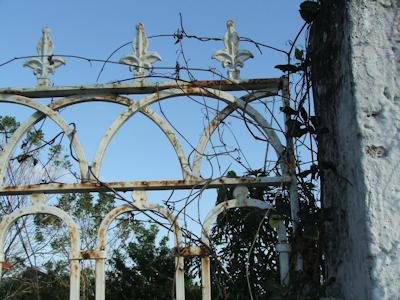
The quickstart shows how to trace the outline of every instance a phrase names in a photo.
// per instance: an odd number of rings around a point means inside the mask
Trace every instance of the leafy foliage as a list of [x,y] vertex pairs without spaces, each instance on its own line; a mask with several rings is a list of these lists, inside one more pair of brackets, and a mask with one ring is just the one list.
[[[274,246],[277,242],[277,234],[273,227],[266,217],[270,213],[256,208],[236,208],[228,210],[219,216],[216,223],[211,232],[211,239],[214,250],[212,258],[212,275],[213,293],[217,299],[249,299],[251,294],[254,299],[269,299],[284,293],[280,285],[278,266],[278,254]],[[249,197],[265,201],[286,202],[286,204],[282,204],[280,213],[286,214],[288,202],[284,198],[277,199],[273,191],[259,188],[251,188]],[[233,188],[221,188],[218,192],[217,204],[233,198]],[[232,171],[230,176],[235,176]]]
[[[173,299],[174,289],[175,259],[170,248],[167,237],[159,237],[159,228],[155,225],[146,226],[140,221],[134,219],[132,214],[118,219],[113,231],[108,234],[113,237],[107,251],[111,257],[106,275],[106,293],[107,299]],[[46,215],[36,215],[34,219],[35,229],[34,239],[36,243],[44,244],[48,255],[52,255],[52,260],[37,268],[24,267],[13,271],[12,276],[6,276],[0,288],[0,299],[67,299],[69,292],[69,265],[68,261],[69,249],[69,238],[61,221],[55,217]],[[115,199],[111,194],[99,194],[98,200],[90,194],[67,194],[57,199],[55,205],[67,212],[77,221],[81,228],[82,235],[83,249],[94,249],[99,225],[106,214],[115,207]],[[82,299],[94,299],[94,272],[85,266],[81,271]],[[188,299],[200,299],[201,289],[195,282],[195,277],[188,272],[186,279]],[[26,278],[27,271],[31,275],[31,280]]]
[[10,300],[20,300],[43,299],[66,300],[69,296],[69,274],[62,263],[54,264],[48,263],[44,266],[44,270],[40,270],[37,268],[28,267],[23,270],[12,277],[3,277],[0,286],[0,298]]
[[12,133],[16,130],[19,125],[19,122],[16,121],[15,117],[5,116],[0,116],[0,133],[4,134],[4,135],[6,139],[9,138]]
[[[111,268],[107,273],[107,280],[106,299],[174,299],[174,278],[175,270],[174,261],[175,259],[167,244],[168,240],[166,236],[157,242],[158,227],[154,224],[147,228],[138,225],[135,230],[136,234],[136,240],[129,243],[125,255],[119,250],[115,251],[110,263]],[[193,284],[193,278],[186,276],[186,297],[189,299],[199,299],[201,292],[200,287]]]
[[[276,212],[266,217],[266,212],[253,208],[238,208],[230,210],[219,216],[216,226],[212,230],[211,237],[213,249],[212,264],[212,276],[213,294],[216,299],[314,299],[319,293],[321,255],[319,242],[321,225],[324,217],[314,198],[312,181],[318,178],[319,167],[313,163],[308,170],[299,170],[300,222],[298,231],[294,234],[289,231],[294,253],[301,254],[304,261],[305,271],[291,274],[293,279],[290,288],[283,289],[279,283],[278,256],[275,247],[277,240],[275,229],[278,220],[284,219],[287,225],[291,223],[288,195],[276,189],[266,188],[251,188],[250,197],[264,201],[268,201],[275,206]],[[134,219],[132,215],[118,220],[114,233],[118,238],[113,240],[112,256],[107,273],[107,299],[171,299],[174,294],[174,258],[168,246],[168,238],[156,238],[159,232],[155,224],[147,227]],[[19,262],[19,257],[13,258],[20,269],[8,272],[0,286],[0,298],[15,299],[66,299],[68,294],[68,265],[67,260],[69,241],[63,225],[58,218],[40,215],[34,217],[34,242],[45,245],[44,249],[54,255],[54,260],[45,264],[40,268],[33,268]],[[83,233],[83,249],[94,249],[96,230],[107,212],[114,208],[115,200],[113,196],[108,194],[101,194],[96,198],[89,194],[67,194],[56,200],[54,204],[70,214],[77,220]],[[35,129],[29,132],[22,144],[22,153],[14,159],[21,165],[32,159],[34,166],[39,162],[34,154],[44,145],[49,145],[48,160],[56,167],[70,169],[71,165],[60,144],[53,144],[55,139],[45,143],[43,131]],[[289,105],[280,109],[291,117],[286,123],[288,137],[299,138],[307,134],[323,133],[316,116],[311,116],[303,106],[305,99],[302,95],[293,110]],[[274,66],[288,75],[302,74],[307,79],[311,62],[305,50],[294,48],[294,43],[288,54],[289,62],[293,51],[296,62]],[[186,281],[186,298],[191,299],[200,299],[198,259],[189,259]],[[300,6],[300,14],[307,23],[312,23],[316,18],[319,8],[318,2],[304,1]],[[93,299],[93,272],[85,267],[82,271],[83,281],[82,292],[84,299]],[[0,117],[0,132],[6,141],[19,125],[13,117]],[[220,188],[216,205],[233,197],[232,188]],[[236,173],[227,174],[236,178]],[[309,87],[308,82],[304,86]],[[32,146],[38,147],[32,150]]]
[[[211,238],[213,249],[211,277],[212,275],[213,294],[216,299],[265,299],[317,299],[320,294],[320,278],[321,252],[319,243],[321,222],[324,218],[314,196],[315,187],[311,182],[318,177],[318,166],[312,165],[309,172],[305,172],[299,177],[300,223],[295,236],[291,230],[290,203],[288,193],[275,188],[253,188],[249,190],[251,198],[270,202],[276,209],[272,212],[268,212],[268,219],[266,212],[255,208],[238,208],[228,210],[219,216],[211,234]],[[290,286],[285,288],[281,286],[278,268],[279,257],[275,247],[277,240],[276,227],[277,221],[284,219],[287,226],[293,254]],[[234,198],[232,188],[220,188],[218,194],[217,204]],[[296,257],[297,253],[302,256],[304,263],[304,270],[300,272],[295,272]],[[237,176],[232,171],[229,176]]]
[[27,133],[27,136],[23,144],[23,146],[30,144],[30,145],[39,146],[41,145],[44,138],[44,134],[42,130],[38,129],[39,130],[32,130]]
[[281,65],[276,65],[275,68],[281,70],[283,72],[295,73],[295,72],[299,71],[299,66],[294,65],[290,64],[283,64]]

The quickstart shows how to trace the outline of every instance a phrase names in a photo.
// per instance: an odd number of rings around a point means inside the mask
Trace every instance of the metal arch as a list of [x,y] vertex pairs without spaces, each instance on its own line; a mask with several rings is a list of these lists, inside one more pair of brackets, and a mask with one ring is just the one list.
[[[217,113],[213,120],[209,123],[208,127],[204,130],[203,134],[199,140],[198,146],[196,147],[194,160],[193,161],[193,178],[200,178],[200,173],[201,163],[203,156],[204,151],[212,135],[224,119],[230,115],[235,109],[235,108],[229,105],[224,108],[224,109]],[[250,97],[248,95],[238,98],[247,102],[251,102],[256,100],[267,96],[271,96],[270,92],[253,93]],[[278,157],[282,153],[283,149],[282,145],[279,142],[279,149],[274,148],[278,155]],[[282,174],[285,175],[286,171],[284,167],[284,163],[282,160],[280,163]],[[248,110],[254,112],[255,110],[250,106],[246,103],[246,111]],[[269,132],[266,132],[266,128],[270,129],[272,127],[267,127],[263,127],[265,135],[269,138]],[[266,124],[269,124],[267,126],[271,125],[265,121]]]
[[[70,140],[73,147],[78,157],[81,175],[81,178],[86,179],[88,175],[88,166],[86,156],[84,150],[75,133],[60,116],[59,114],[47,106],[33,101],[27,97],[19,96],[6,96],[0,95],[0,102],[6,102],[18,104],[26,106],[34,109],[41,113],[46,115],[56,123],[63,131],[67,135]],[[8,163],[11,152],[15,147],[22,137],[30,128],[26,126],[20,126],[13,135],[9,142],[11,145],[9,146],[8,153],[3,151],[0,155],[0,185],[4,179],[4,173]],[[4,159],[3,155],[7,155],[6,158],[8,159]],[[28,119],[33,121],[33,118]],[[27,123],[23,124],[27,126]]]
[[[205,82],[200,85],[191,83],[182,88],[179,82],[172,87],[161,89],[159,83],[149,84],[141,86],[123,87],[119,85],[103,87],[101,86],[90,89],[83,87],[61,88],[53,91],[60,96],[68,96],[67,98],[59,99],[45,108],[57,117],[56,107],[62,107],[82,102],[97,100],[121,104],[129,107],[111,124],[111,127],[106,131],[97,149],[93,162],[98,174],[106,150],[114,135],[125,122],[137,112],[143,113],[155,122],[169,139],[180,160],[184,178],[191,180],[156,182],[133,182],[109,183],[116,185],[120,191],[125,187],[136,189],[148,189],[147,185],[158,188],[180,187],[198,185],[199,179],[191,176],[193,174],[200,176],[201,163],[202,155],[214,131],[224,119],[235,109],[239,109],[255,121],[271,145],[280,157],[283,147],[277,135],[270,127],[269,123],[255,110],[248,104],[254,96],[256,100],[259,94],[266,93],[270,96],[273,92],[268,93],[264,85],[257,88],[259,92],[251,93],[239,99],[221,90],[237,90],[228,86],[221,88],[221,84],[216,85],[212,82]],[[228,104],[210,123],[200,138],[194,163],[198,171],[191,173],[189,164],[183,151],[181,157],[174,146],[179,143],[171,128],[163,129],[169,124],[151,111],[149,105],[155,102],[165,99],[183,95],[195,95],[208,97],[220,100]],[[105,277],[105,266],[106,252],[102,250],[84,252],[71,256],[71,270],[73,270],[72,266],[77,264],[79,271],[79,259],[96,259],[96,300],[104,299]],[[275,247],[279,253],[281,280],[285,286],[288,281],[288,266],[290,246],[287,244],[286,229],[281,221],[278,227],[278,243]],[[55,184],[46,184],[43,190],[36,186],[22,187],[23,191],[29,193],[46,191],[51,193],[58,192],[63,189],[64,193],[69,188],[93,188],[94,192],[100,190],[97,183],[90,181],[78,184],[74,187]],[[184,299],[184,282],[183,257],[176,256],[176,286],[178,299]],[[236,207],[250,206],[249,202],[253,201],[262,202],[254,199],[247,199],[248,189],[244,198],[241,192],[240,197],[234,192],[234,199],[223,204],[227,207],[220,207],[220,212],[212,210],[216,214],[215,218],[225,209]],[[210,282],[210,261],[208,257],[202,259],[203,275],[208,277],[208,281],[203,277],[202,283],[204,299],[211,299]],[[19,140],[29,129],[29,121],[33,125],[46,115],[45,111],[38,110],[23,124],[16,141],[10,152],[14,149]],[[12,92],[13,96],[0,96],[0,101],[7,102],[3,97],[17,98],[21,95],[31,97],[43,98],[44,93],[50,93],[52,97],[52,87],[44,91],[38,90],[22,90],[21,94]],[[287,177],[292,176],[291,194],[291,199],[298,199],[292,193],[292,189],[296,189],[295,178],[289,169],[290,158],[285,161],[281,161],[281,165],[285,165],[282,172]],[[178,250],[182,241],[180,228],[172,214],[169,219],[174,226]],[[156,205],[152,208],[145,203],[135,203],[136,207],[127,207],[127,211],[134,210],[155,210],[154,208],[164,209],[168,213],[166,209]],[[117,95],[120,94],[149,94],[150,92],[154,94],[148,95],[138,102]],[[288,83],[280,78],[279,85],[274,87],[274,94],[278,94],[278,90],[282,90],[284,95],[288,93],[286,89]],[[207,218],[206,223],[202,233],[208,238],[208,233],[212,223],[210,212]],[[254,178],[254,180],[266,180],[265,183],[282,183],[282,178]],[[235,179],[234,184],[242,185],[247,183],[249,178]],[[226,184],[225,178],[212,181],[217,187]],[[9,195],[12,187],[0,187]],[[90,175],[87,171],[82,177],[91,180]],[[200,251],[195,255],[208,255]],[[245,188],[239,185],[234,191]],[[180,243],[176,234],[179,229]],[[4,153],[0,153],[0,158],[4,158]],[[107,229],[104,229],[104,241]],[[70,91],[78,91],[75,95]],[[153,116],[160,118],[155,121]],[[67,135],[70,130],[67,125],[67,131]],[[78,283],[78,298],[79,296],[79,281]],[[184,173],[184,166],[188,171]],[[0,258],[0,272],[2,263]],[[289,149],[291,143],[287,142]],[[60,117],[59,122],[64,122]],[[0,173],[5,171],[0,168]],[[62,129],[59,123],[53,119]],[[30,102],[33,103],[31,99],[27,98]],[[126,93],[120,91],[131,91]],[[88,167],[87,161],[85,160],[86,166]],[[242,86],[241,90],[246,90]],[[76,285],[71,284],[71,288]],[[215,88],[206,88],[211,86]],[[7,156],[8,160],[11,154]]]
[[177,219],[168,209],[158,205],[149,203],[143,204],[139,204],[136,202],[131,206],[126,205],[119,207],[115,208],[110,212],[106,216],[101,223],[99,228],[98,235],[98,239],[97,250],[104,251],[106,247],[106,241],[105,239],[106,233],[111,222],[121,214],[133,211],[144,211],[148,210],[151,211],[155,211],[159,213],[169,220],[174,227],[175,238],[175,242],[177,247],[182,247],[182,233]]
[[[46,114],[39,112],[34,112],[24,123],[20,125],[14,133],[12,137],[4,147],[3,151],[0,154],[0,186],[4,179],[4,173],[6,170],[8,162],[16,146],[21,138],[31,127],[42,119]],[[53,102],[49,105],[50,109],[57,110],[64,107],[78,103],[84,102],[88,97],[84,96],[82,97],[72,97],[71,101],[68,101],[68,98],[61,99]],[[99,101],[103,100],[104,101],[110,102],[114,101],[118,103],[125,104],[127,107],[129,104],[125,98],[121,97],[111,96],[104,96],[100,97],[94,96],[90,98]]]
[[[183,177],[189,179],[190,175],[190,171],[186,156],[181,145],[173,132],[172,127],[161,118],[158,114],[153,111],[148,107],[144,107],[140,112],[147,117],[157,125],[162,131],[170,142],[174,150],[178,157],[179,162],[182,170]],[[119,95],[109,95],[103,96],[95,95],[93,96],[87,95],[84,96],[74,97],[69,97],[53,102],[50,106],[55,109],[57,109],[79,103],[93,101],[100,101],[113,103],[120,104],[125,106],[129,106],[134,102],[130,99]],[[95,176],[99,177],[99,169],[98,165],[94,162],[92,166],[92,170]]]
[[19,126],[5,145],[3,149],[0,153],[0,186],[3,182],[5,177],[5,173],[11,156],[15,148],[22,137],[28,130],[42,118],[44,114],[40,112],[35,112],[28,120]]
[[71,217],[67,213],[56,207],[53,207],[46,204],[44,199],[44,195],[40,194],[34,194],[32,197],[32,205],[29,207],[19,209],[10,214],[3,217],[0,226],[0,278],[1,274],[2,264],[5,260],[4,253],[4,245],[5,239],[11,227],[15,222],[18,219],[23,216],[37,214],[48,214],[53,215],[64,221],[68,228],[71,242],[70,265],[70,300],[74,300],[79,299],[80,291],[80,266],[79,262],[80,256],[80,237],[77,225]]
[[[173,89],[162,91],[164,95],[158,99],[154,99],[154,94],[144,98],[139,104],[121,96],[93,96],[87,95],[83,96],[66,98],[53,102],[49,107],[55,110],[74,104],[93,100],[111,102],[132,107],[133,104],[138,108],[131,113],[118,127],[112,135],[117,131],[122,124],[136,112],[139,111],[148,117],[159,127],[169,140],[177,155],[180,163],[184,179],[190,179],[190,169],[184,152],[172,129],[167,123],[148,107],[140,104],[145,102],[150,99],[146,105],[148,105],[155,101],[157,101],[171,97],[187,94],[187,90],[191,91],[191,95],[204,95],[223,100],[229,103],[234,103],[244,110],[258,122],[262,127],[267,136],[270,137],[271,144],[277,152],[279,154],[283,149],[275,132],[271,130],[267,121],[256,111],[249,105],[244,102],[241,98],[237,99],[229,94],[216,90],[200,88],[186,88],[184,89]],[[3,165],[0,169],[0,175],[4,174],[7,162],[12,152],[22,135],[34,124],[44,117],[40,114],[35,113],[32,117],[25,122],[15,133],[17,140],[11,139],[2,155],[7,158],[2,161]],[[199,177],[201,158],[199,154],[203,152],[212,133],[219,124],[215,124],[214,128],[209,128],[205,131],[197,149],[194,167],[194,176]],[[103,138],[95,157],[93,164],[93,172],[98,177],[100,167],[98,161],[98,154],[102,144],[107,138],[107,132]],[[102,153],[101,162],[105,151],[112,137],[110,137]],[[270,93],[262,93],[262,96],[255,96],[255,100]],[[118,118],[111,128],[113,128],[115,124],[121,118]],[[171,94],[171,90],[176,92]],[[4,176],[0,176],[2,181]],[[227,110],[235,110],[227,108]]]
[[255,199],[233,199],[221,203],[214,207],[213,210],[208,213],[203,224],[202,229],[202,241],[205,245],[210,246],[209,239],[209,232],[211,224],[217,219],[218,215],[227,210],[233,208],[247,207],[251,207],[263,209],[274,209],[271,205],[263,201]]
[[[266,120],[255,110],[243,101],[225,92],[219,90],[207,88],[196,88],[183,86],[180,88],[174,88],[160,91],[147,96],[138,102],[132,103],[127,110],[120,114],[118,118],[113,123],[104,135],[95,154],[93,165],[99,168],[102,162],[106,150],[113,137],[123,124],[138,111],[143,110],[143,108],[155,102],[178,96],[187,95],[205,96],[211,98],[218,99],[230,105],[236,105],[250,116],[263,128],[270,140],[270,143],[277,152],[279,157],[283,149],[283,148],[276,134],[271,128]],[[96,176],[99,172],[99,169],[96,169]]]
[[[173,147],[178,157],[184,178],[190,178],[190,171],[186,156],[181,145],[173,132],[171,126],[149,108],[145,107],[141,112],[157,125],[162,131],[168,139]],[[21,138],[31,127],[42,119],[46,115],[39,112],[35,112],[17,129],[13,136],[5,146],[4,151],[0,153],[0,157],[3,157],[0,164],[0,184],[3,182],[7,164],[15,148]],[[133,102],[129,98],[115,95],[110,95],[100,96],[96,95],[92,96],[88,95],[63,98],[53,102],[49,106],[51,109],[56,110],[69,106],[90,101],[100,101],[114,103],[126,106],[128,106]],[[94,163],[93,171],[96,176],[100,175],[96,172],[99,168]]]
[[[157,125],[165,135],[170,142],[174,150],[177,155],[181,168],[182,174],[185,179],[190,179],[190,172],[189,165],[187,161],[186,156],[182,147],[175,135],[171,126],[162,119],[158,114],[153,111],[148,107],[144,107],[140,112],[147,117]],[[135,102],[128,98],[118,95],[108,95],[104,96],[94,95],[95,96],[88,95],[83,96],[75,96],[69,97],[53,102],[50,106],[54,109],[58,109],[79,103],[93,101],[101,101],[115,103],[120,104],[125,106],[129,106],[137,102]],[[94,161],[92,165],[92,171],[95,176],[99,178],[99,173],[100,169],[99,164]]]
[[[263,209],[273,209],[273,207],[268,203],[255,199],[245,198],[248,193],[247,187],[237,186],[234,191],[234,195],[236,199],[226,201],[219,204],[211,211],[207,215],[203,224],[202,231],[202,241],[206,246],[210,247],[209,233],[211,225],[217,219],[218,215],[227,210],[227,209],[245,207],[253,207]],[[279,253],[279,258],[281,283],[284,285],[288,285],[289,281],[289,259],[290,247],[288,244],[285,225],[283,221],[279,221],[278,228],[278,239],[277,250]],[[202,274],[202,300],[211,300],[211,281],[210,256],[205,256],[201,258]],[[239,193],[235,193],[238,189]]]
[[[133,206],[126,205],[115,208],[110,212],[106,216],[101,223],[98,232],[97,251],[103,253],[104,253],[103,257],[96,259],[96,300],[105,300],[105,269],[106,247],[106,234],[111,222],[120,215],[127,212],[136,211],[156,211],[162,215],[170,221],[174,228],[175,243],[178,250],[182,245],[182,232],[177,219],[169,210],[159,205],[136,201]],[[179,300],[185,300],[184,270],[184,258],[180,256],[175,257],[176,299]]]
[[[203,224],[202,231],[202,241],[205,245],[210,246],[209,233],[210,227],[213,222],[217,219],[218,215],[228,209],[239,207],[257,207],[263,209],[270,209],[273,207],[265,202],[259,200],[242,198],[243,199],[234,199],[223,202],[219,204],[211,211],[207,215]],[[201,258],[202,276],[202,300],[211,300],[211,279],[210,256],[205,256]]]

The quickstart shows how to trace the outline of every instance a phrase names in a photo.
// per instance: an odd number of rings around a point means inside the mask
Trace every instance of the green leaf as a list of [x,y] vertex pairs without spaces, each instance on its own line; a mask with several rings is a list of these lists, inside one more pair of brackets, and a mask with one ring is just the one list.
[[281,111],[286,114],[293,115],[297,115],[297,111],[290,107],[290,106],[286,106],[284,107],[280,107],[280,111]]
[[282,65],[277,65],[273,68],[276,68],[282,71],[283,72],[287,72],[294,73],[298,71],[299,71],[299,67],[295,65],[289,64],[284,64]]
[[44,240],[44,238],[42,232],[38,231],[36,231],[35,234],[35,240],[38,242],[43,242]]
[[5,135],[6,139],[7,138],[16,130],[19,125],[19,124],[14,117],[6,116],[0,116],[0,133],[6,134]]
[[304,60],[303,59],[304,51],[297,48],[295,48],[295,58],[300,61]]
[[304,124],[297,120],[296,120],[291,119],[286,121],[287,128],[288,134],[291,137],[299,138],[300,137],[308,132],[307,128],[305,128]]
[[313,164],[312,164],[308,170],[304,170],[304,171],[298,173],[297,176],[301,178],[304,178],[311,174],[314,179],[319,170],[317,165]]
[[7,130],[5,131],[15,130],[15,128],[19,126],[19,124],[14,117],[7,116],[1,117],[0,115],[0,130]]
[[268,222],[271,228],[276,229],[278,227],[279,223],[282,219],[282,216],[280,215],[271,215]]
[[40,130],[36,130],[30,131],[27,133],[27,137],[25,142],[28,144],[32,144],[36,146],[40,146],[44,137],[44,135],[43,131],[39,129]]

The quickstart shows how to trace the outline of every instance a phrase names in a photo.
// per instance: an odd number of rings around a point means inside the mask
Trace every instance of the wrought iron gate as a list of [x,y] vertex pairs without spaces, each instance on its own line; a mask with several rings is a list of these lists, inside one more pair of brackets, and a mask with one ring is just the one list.
[[[133,44],[133,52],[120,60],[135,73],[137,80],[131,83],[115,84],[101,84],[69,87],[51,86],[48,73],[54,73],[57,67],[65,64],[64,59],[53,55],[53,45],[48,28],[43,29],[43,36],[38,45],[38,56],[27,61],[24,66],[32,68],[38,80],[38,85],[34,88],[12,89],[0,89],[0,102],[26,106],[36,110],[14,133],[0,153],[0,195],[32,195],[32,205],[17,210],[1,219],[0,228],[0,267],[5,262],[4,251],[4,241],[11,226],[22,216],[34,214],[49,214],[58,217],[68,226],[71,246],[70,261],[70,299],[79,299],[80,287],[80,260],[90,259],[96,261],[96,299],[100,300],[105,298],[105,261],[107,257],[106,232],[111,222],[120,215],[132,211],[156,211],[170,221],[174,231],[176,263],[176,299],[184,300],[184,257],[190,255],[202,256],[202,291],[203,299],[211,299],[210,268],[209,253],[206,249],[209,244],[209,233],[211,225],[221,213],[228,209],[240,207],[255,207],[268,210],[274,210],[272,206],[262,201],[249,198],[248,187],[259,186],[287,186],[290,192],[293,226],[296,227],[298,206],[293,144],[289,136],[283,144],[269,123],[250,103],[255,100],[280,94],[285,106],[290,106],[288,80],[283,78],[239,80],[239,70],[245,60],[253,56],[250,52],[238,48],[239,40],[232,21],[227,21],[228,31],[225,37],[225,49],[216,52],[213,57],[221,61],[228,70],[228,78],[219,80],[151,82],[144,81],[145,74],[160,57],[157,53],[147,51],[148,41],[145,34],[143,25],[139,23],[137,27],[137,37]],[[100,170],[105,152],[114,136],[126,121],[138,113],[142,113],[157,125],[168,139],[176,153],[181,168],[182,178],[168,181],[144,181],[104,182],[100,180]],[[278,157],[281,176],[269,177],[212,178],[206,179],[201,177],[200,172],[204,151],[212,135],[224,119],[235,111],[239,111],[250,118],[262,131]],[[10,159],[17,145],[25,134],[44,117],[51,119],[68,137],[79,164],[80,183],[51,183],[23,186],[4,186],[4,179]],[[204,221],[202,232],[202,240],[205,247],[191,248],[183,243],[181,228],[177,217],[166,207],[154,204],[147,200],[146,191],[155,190],[198,189],[209,189],[228,186],[234,188],[234,198],[218,205],[211,210]],[[226,107],[210,122],[199,141],[192,166],[189,166],[188,159],[177,137],[168,123],[150,109],[150,104],[183,95],[201,96],[218,100],[226,103]],[[127,205],[115,208],[102,220],[98,233],[96,249],[81,249],[78,226],[67,213],[56,207],[47,204],[45,194],[60,194],[74,192],[102,192],[112,190],[116,192],[132,190],[135,201],[132,205]],[[93,160],[89,163],[82,145],[79,140],[76,128],[72,128],[58,113],[60,109],[83,102],[94,103],[98,101],[107,102],[126,107],[125,111],[117,118],[104,134]],[[279,242],[276,246],[279,256],[281,283],[287,286],[289,282],[289,256],[290,248],[284,223],[280,221],[277,230]],[[52,104],[44,105],[35,99],[53,98]],[[231,91],[246,91],[246,95],[238,98],[231,94]],[[140,101],[132,100],[126,95],[144,95]],[[287,114],[284,119],[291,118]]]

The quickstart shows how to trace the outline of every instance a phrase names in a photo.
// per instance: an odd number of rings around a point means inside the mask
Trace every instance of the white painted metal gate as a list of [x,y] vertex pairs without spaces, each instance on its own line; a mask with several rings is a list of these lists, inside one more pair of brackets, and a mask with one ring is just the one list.
[[[11,226],[22,216],[34,214],[49,214],[58,217],[68,226],[71,246],[70,261],[70,300],[79,300],[80,286],[80,260],[93,259],[96,263],[96,300],[102,300],[105,296],[105,261],[107,257],[106,234],[109,225],[119,215],[133,211],[147,211],[160,213],[171,223],[175,237],[176,269],[175,279],[176,285],[176,299],[184,300],[184,257],[188,255],[200,255],[202,260],[202,289],[203,299],[211,299],[209,244],[209,233],[211,225],[221,213],[230,208],[243,207],[256,207],[268,210],[275,209],[264,201],[248,198],[248,187],[257,186],[288,186],[290,192],[292,217],[296,228],[298,206],[293,149],[291,138],[283,145],[267,120],[251,105],[252,101],[268,96],[281,95],[285,106],[289,106],[289,96],[288,81],[284,78],[240,80],[238,67],[242,67],[244,61],[252,56],[251,52],[237,48],[240,41],[232,39],[236,33],[233,22],[228,20],[228,32],[225,38],[225,49],[216,52],[213,57],[220,60],[228,70],[228,78],[222,80],[200,81],[189,82],[178,80],[167,82],[148,83],[143,80],[144,74],[159,57],[157,53],[147,51],[148,42],[142,24],[137,25],[137,37],[133,45],[134,52],[122,58],[121,62],[129,65],[139,79],[133,83],[92,85],[69,87],[50,86],[48,73],[54,73],[56,68],[65,63],[63,59],[53,56],[53,47],[48,28],[43,29],[43,37],[38,46],[38,57],[28,60],[25,65],[32,68],[38,80],[38,86],[33,88],[0,89],[0,102],[26,106],[37,111],[22,124],[21,124],[0,153],[0,195],[32,195],[32,205],[17,210],[1,219],[0,228],[0,267],[5,262],[4,251],[4,241]],[[174,148],[179,161],[182,173],[181,179],[169,181],[103,182],[99,180],[103,158],[107,148],[114,136],[126,121],[138,113],[142,113],[159,127]],[[200,176],[203,154],[211,136],[222,121],[235,111],[239,111],[249,117],[263,132],[279,158],[279,165],[282,176],[272,177],[215,178],[205,179]],[[61,183],[52,183],[24,186],[5,186],[3,182],[9,161],[18,143],[29,130],[44,117],[51,119],[68,137],[79,164],[81,182],[75,184]],[[218,205],[208,214],[203,225],[202,238],[205,247],[191,248],[183,243],[181,228],[177,219],[168,208],[147,201],[146,190],[198,189],[225,187],[234,187],[234,198]],[[202,96],[225,102],[227,106],[211,121],[201,137],[195,152],[194,165],[190,168],[188,164],[188,158],[169,124],[165,121],[150,108],[150,104],[181,95]],[[59,194],[73,192],[99,192],[108,190],[118,191],[133,191],[134,204],[115,208],[104,218],[98,231],[97,244],[96,249],[81,249],[79,231],[76,223],[67,213],[58,208],[47,204],[45,194]],[[94,103],[99,101],[125,106],[125,109],[104,134],[92,162],[88,162],[84,149],[75,130],[57,113],[60,109],[83,102]],[[281,283],[287,286],[289,282],[289,255],[290,249],[284,224],[281,220],[277,230],[279,242],[276,246],[279,256]],[[55,98],[51,104],[44,105],[35,100],[42,98]],[[237,98],[229,91],[248,91],[245,96]],[[131,99],[126,95],[143,95],[143,99],[136,101]]]

